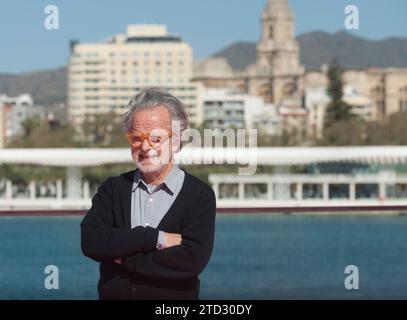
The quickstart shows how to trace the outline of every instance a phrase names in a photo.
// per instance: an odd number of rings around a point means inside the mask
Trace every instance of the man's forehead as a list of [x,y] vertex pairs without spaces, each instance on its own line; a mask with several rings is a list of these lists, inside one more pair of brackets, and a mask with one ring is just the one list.
[[171,122],[171,118],[166,108],[160,107],[156,107],[158,108],[146,109],[137,111],[133,116],[132,122],[133,126],[160,126],[169,127]]
[[171,118],[169,112],[163,107],[156,107],[158,108],[146,109],[140,110],[134,113],[132,121],[132,128],[137,130],[144,131],[154,129],[156,128],[167,129],[167,130],[171,128]]

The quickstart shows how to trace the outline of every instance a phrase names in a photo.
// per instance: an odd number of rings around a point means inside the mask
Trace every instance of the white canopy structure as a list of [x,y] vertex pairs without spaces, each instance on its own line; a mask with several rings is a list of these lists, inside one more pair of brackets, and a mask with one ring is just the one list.
[[[336,208],[349,205],[358,207],[369,206],[398,210],[402,207],[406,208],[405,192],[407,177],[396,175],[390,165],[407,163],[407,146],[340,147],[310,147],[248,148],[193,148],[188,146],[176,154],[176,162],[184,165],[193,164],[236,164],[242,168],[260,165],[273,165],[278,167],[319,163],[329,163],[346,162],[383,165],[385,170],[373,178],[355,176],[345,177],[341,175],[334,176],[320,175],[296,176],[284,175],[284,171],[264,177],[260,175],[210,175],[216,195],[221,192],[220,184],[231,183],[238,186],[238,199],[224,199],[220,197],[218,203],[219,208],[234,210],[238,207],[264,208],[288,206],[303,209],[310,206],[314,208],[325,208],[330,205]],[[133,163],[130,148],[71,149],[67,148],[55,149],[23,148],[25,149],[0,149],[0,164],[24,164],[66,167],[66,181],[59,180],[49,182],[54,191],[48,198],[37,194],[41,188],[45,188],[43,182],[32,181],[26,186],[20,186],[10,180],[0,179],[0,209],[14,210],[21,209],[84,209],[89,208],[92,194],[89,182],[83,179],[82,167],[121,163]],[[378,185],[380,197],[366,200],[357,199],[357,184],[368,183]],[[336,183],[348,184],[349,188],[349,199],[329,199],[329,185]],[[295,186],[296,197],[287,201],[274,199],[275,188],[274,184],[285,186]],[[267,185],[266,193],[267,197],[263,200],[259,194],[255,199],[245,199],[245,188],[257,183]],[[322,186],[322,198],[311,200],[302,198],[304,184],[318,184]],[[398,198],[388,199],[386,190],[390,185],[389,194],[396,193]]]
[[[298,165],[327,162],[351,162],[386,165],[407,163],[407,146],[357,146],[355,147],[281,147],[259,148],[196,148],[188,147],[183,149],[176,156],[176,162],[184,165],[193,164],[242,164],[255,163],[259,165]],[[32,164],[48,166],[77,167],[119,163],[132,163],[130,148],[79,148],[75,149],[65,148],[42,149],[38,148],[24,148],[22,149],[0,149],[0,164]]]

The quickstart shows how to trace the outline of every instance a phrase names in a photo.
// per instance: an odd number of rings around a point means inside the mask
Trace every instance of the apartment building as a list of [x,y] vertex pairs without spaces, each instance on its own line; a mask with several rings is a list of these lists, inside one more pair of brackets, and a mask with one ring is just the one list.
[[79,124],[88,116],[113,113],[122,115],[126,110],[129,99],[142,89],[149,86],[163,86],[184,102],[191,122],[196,123],[200,121],[197,109],[197,89],[199,85],[191,83],[193,58],[191,46],[183,41],[178,35],[169,34],[165,25],[128,25],[126,34],[116,35],[102,43],[72,43],[69,65],[68,86],[68,118],[75,124]]

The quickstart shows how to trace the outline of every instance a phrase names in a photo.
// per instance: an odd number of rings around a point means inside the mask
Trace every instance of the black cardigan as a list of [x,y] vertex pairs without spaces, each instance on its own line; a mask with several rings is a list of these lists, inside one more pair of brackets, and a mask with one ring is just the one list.
[[[98,285],[99,299],[199,299],[200,280],[198,276],[207,265],[213,249],[215,226],[216,202],[213,190],[205,183],[185,172],[185,178],[180,192],[172,205],[156,228],[139,226],[131,229],[131,191],[135,169],[116,177],[110,177],[101,185],[92,199],[92,205],[81,223],[81,247],[84,255],[100,263],[100,279]],[[156,249],[158,230],[174,233],[182,234],[182,244],[161,250]],[[122,265],[113,262],[117,258],[122,258]]]

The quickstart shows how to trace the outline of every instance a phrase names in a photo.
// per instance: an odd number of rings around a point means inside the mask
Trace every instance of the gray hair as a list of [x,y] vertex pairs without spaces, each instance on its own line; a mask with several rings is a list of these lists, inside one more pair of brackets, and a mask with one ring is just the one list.
[[134,114],[138,111],[154,108],[162,106],[166,108],[171,116],[171,121],[179,121],[180,125],[180,133],[184,132],[188,126],[188,116],[185,110],[185,105],[177,98],[172,95],[166,90],[164,88],[156,87],[151,87],[144,89],[135,96],[131,98],[128,105],[129,109],[123,116],[123,127],[126,132],[132,131],[132,122]]

